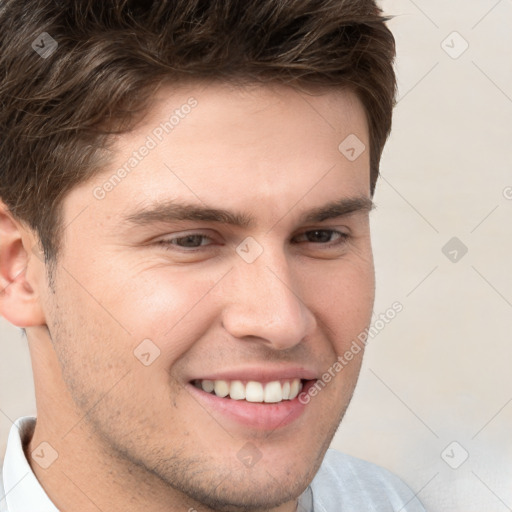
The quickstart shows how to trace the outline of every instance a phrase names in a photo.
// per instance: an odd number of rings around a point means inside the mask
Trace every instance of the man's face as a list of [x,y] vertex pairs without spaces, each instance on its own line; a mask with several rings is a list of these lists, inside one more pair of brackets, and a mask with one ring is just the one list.
[[[346,157],[337,147],[353,133],[369,148],[368,131],[362,104],[346,90],[311,96],[283,86],[237,89],[222,85],[160,90],[158,102],[135,132],[118,138],[112,165],[92,180],[75,188],[64,200],[63,248],[56,271],[54,293],[48,291],[44,304],[47,324],[63,373],[62,401],[68,392],[82,422],[89,445],[103,448],[103,457],[116,459],[117,473],[134,468],[217,510],[235,510],[240,506],[269,508],[292,500],[302,492],[313,477],[352,396],[360,368],[362,351],[307,403],[280,398],[299,383],[304,392],[326,373],[370,322],[374,297],[374,275],[368,212],[365,208],[333,218],[303,220],[308,213],[332,202],[356,198],[369,200],[369,155],[367,149],[356,159]],[[199,216],[192,220],[173,220],[171,203],[236,212],[252,222],[242,226]],[[114,185],[104,185],[136,152],[139,160]],[[216,381],[216,392],[247,393],[248,401],[214,395],[205,381]],[[178,108],[172,129],[161,127]],[[267,398],[274,403],[261,403],[268,382]],[[159,213],[148,213],[160,205]]]

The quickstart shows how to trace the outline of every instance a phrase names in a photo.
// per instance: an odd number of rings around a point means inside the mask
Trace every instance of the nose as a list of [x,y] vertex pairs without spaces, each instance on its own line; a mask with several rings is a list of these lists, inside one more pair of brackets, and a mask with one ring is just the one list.
[[285,254],[277,249],[272,252],[267,246],[262,254],[252,263],[248,263],[239,257],[235,258],[235,265],[221,291],[223,305],[222,322],[225,329],[235,338],[258,340],[278,350],[286,350],[300,343],[305,336],[312,333],[316,325],[315,317],[300,295],[299,282],[291,270]]

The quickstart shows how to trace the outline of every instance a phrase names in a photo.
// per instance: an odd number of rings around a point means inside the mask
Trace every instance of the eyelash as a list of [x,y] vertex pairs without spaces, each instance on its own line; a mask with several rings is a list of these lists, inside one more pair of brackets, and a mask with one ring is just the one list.
[[[176,250],[184,252],[197,252],[203,247],[209,247],[211,244],[188,248],[180,246],[173,242],[191,237],[202,237],[203,239],[207,238],[211,240],[213,239],[204,233],[192,233],[187,235],[183,235],[168,239],[160,240],[156,243],[162,246],[166,250]],[[351,236],[338,230],[326,229],[314,229],[303,232],[299,236],[317,232],[322,233],[327,233],[339,235],[338,241],[328,243],[310,242],[308,243],[316,243],[328,248],[329,248],[344,244]]]

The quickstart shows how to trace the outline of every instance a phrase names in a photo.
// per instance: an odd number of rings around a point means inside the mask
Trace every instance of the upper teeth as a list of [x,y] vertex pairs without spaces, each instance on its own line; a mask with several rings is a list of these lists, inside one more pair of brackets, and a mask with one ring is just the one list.
[[302,389],[302,383],[300,379],[295,379],[287,381],[275,381],[264,383],[253,381],[249,381],[245,383],[239,380],[230,381],[220,380],[206,380],[194,381],[194,384],[199,388],[209,393],[213,393],[219,397],[229,397],[235,400],[245,400],[251,402],[256,402],[275,403],[296,398]]

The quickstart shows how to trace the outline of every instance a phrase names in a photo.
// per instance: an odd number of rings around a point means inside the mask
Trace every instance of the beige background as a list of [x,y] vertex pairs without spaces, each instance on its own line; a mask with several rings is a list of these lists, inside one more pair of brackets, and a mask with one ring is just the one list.
[[[501,512],[512,508],[512,445],[510,435],[512,420],[512,377],[509,367],[512,360],[512,81],[512,0],[385,0],[381,3],[386,13],[397,15],[389,24],[398,42],[397,70],[400,90],[392,136],[385,150],[372,219],[377,278],[376,318],[398,300],[405,309],[371,340],[355,397],[333,444],[338,449],[385,466],[401,476],[418,495],[430,512]],[[20,331],[0,319],[0,449],[2,454],[11,421],[24,414],[36,414],[28,349]],[[441,250],[454,236],[469,249],[464,256],[459,247],[454,263]],[[468,458],[456,470],[448,465],[457,466],[468,453]]]

